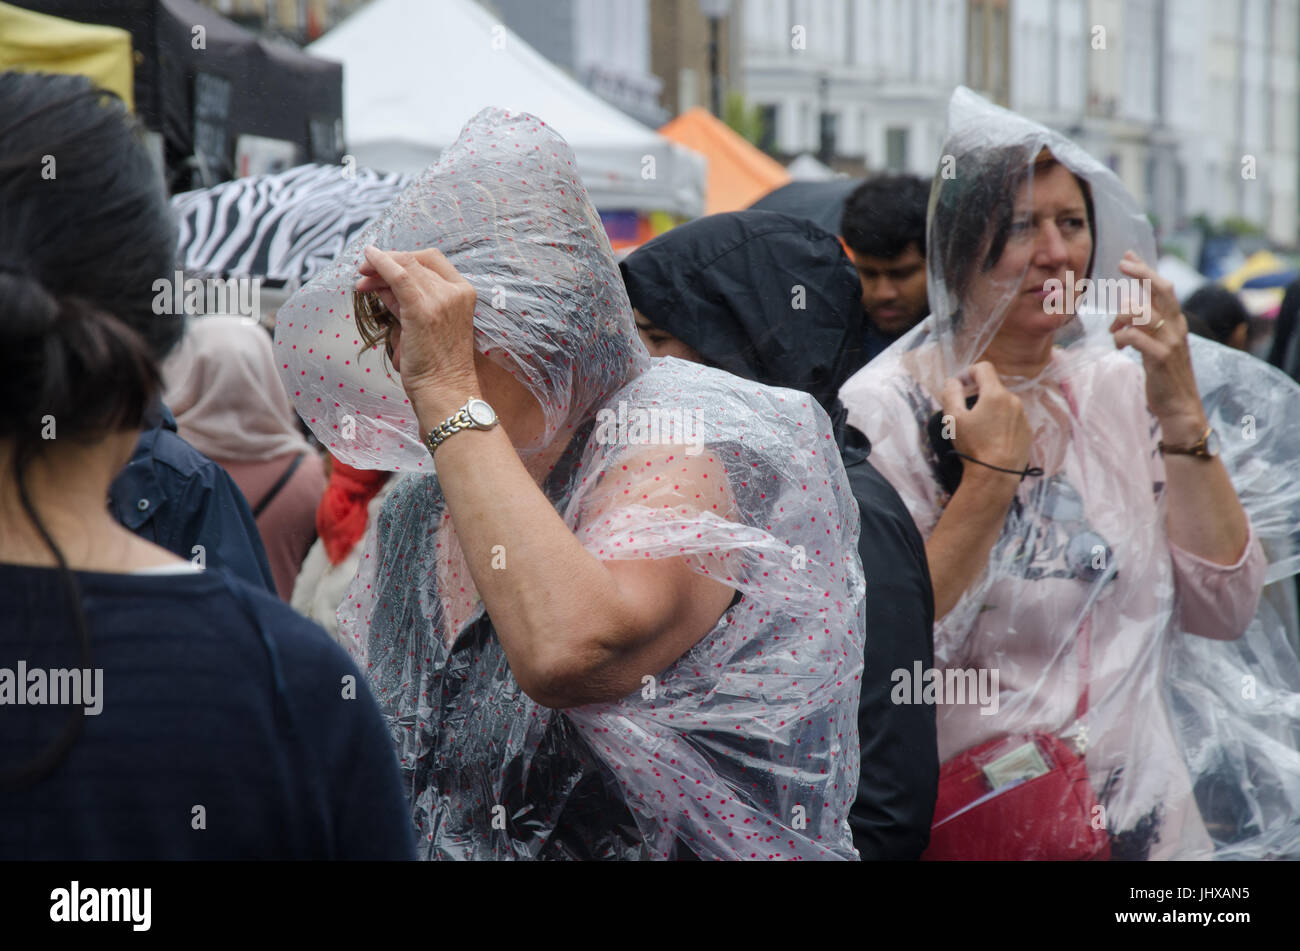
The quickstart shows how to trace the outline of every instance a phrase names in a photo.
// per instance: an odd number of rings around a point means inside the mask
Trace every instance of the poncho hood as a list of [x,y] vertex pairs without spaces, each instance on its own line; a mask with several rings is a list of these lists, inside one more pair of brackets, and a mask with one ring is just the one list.
[[436,246],[477,291],[475,349],[511,372],[539,400],[547,421],[542,444],[524,449],[537,452],[561,431],[572,433],[613,393],[647,367],[650,359],[640,341],[605,232],[577,174],[571,149],[553,129],[529,114],[488,107],[471,119],[457,140],[327,267],[290,299],[277,315],[276,364],[298,411],[333,456],[357,468],[428,472],[430,464],[399,378],[378,348],[364,350],[352,318],[352,289],[367,245],[407,251]]
[[750,210],[709,216],[677,227],[637,249],[619,264],[634,308],[656,325],[694,348],[710,363],[743,377],[809,392],[831,413],[841,384],[860,363],[864,320],[859,279],[836,238],[811,222],[775,212]]

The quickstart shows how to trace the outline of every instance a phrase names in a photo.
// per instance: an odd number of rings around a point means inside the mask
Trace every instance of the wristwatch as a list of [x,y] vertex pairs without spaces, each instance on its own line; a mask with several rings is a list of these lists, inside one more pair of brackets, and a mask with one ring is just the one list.
[[1174,454],[1189,455],[1204,458],[1213,458],[1219,455],[1220,447],[1220,439],[1211,425],[1197,442],[1188,447],[1173,447],[1166,445],[1162,440],[1159,444],[1159,449],[1162,454]]
[[490,405],[482,399],[475,398],[469,400],[463,407],[436,427],[429,431],[425,438],[426,447],[432,456],[438,446],[455,433],[467,429],[490,430],[498,424],[498,416]]

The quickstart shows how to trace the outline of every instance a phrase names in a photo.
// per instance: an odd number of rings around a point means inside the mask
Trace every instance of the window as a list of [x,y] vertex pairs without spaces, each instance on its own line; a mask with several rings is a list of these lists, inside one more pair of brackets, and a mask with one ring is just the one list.
[[908,130],[904,128],[889,128],[886,132],[886,169],[891,172],[899,173],[907,171],[908,151]]
[[774,104],[759,104],[758,108],[759,122],[759,134],[758,147],[765,152],[771,153],[775,151],[777,140],[778,106]]
[[972,88],[984,93],[1004,106],[1008,101],[1009,93],[1010,19],[1006,0],[968,0],[968,81]]
[[838,117],[835,113],[827,111],[820,113],[819,144],[818,156],[820,161],[827,163],[835,156],[837,149],[838,127]]

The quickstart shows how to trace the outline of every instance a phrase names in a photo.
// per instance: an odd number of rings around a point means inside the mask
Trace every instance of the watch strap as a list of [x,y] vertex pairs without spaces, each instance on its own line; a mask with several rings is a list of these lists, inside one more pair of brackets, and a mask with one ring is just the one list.
[[1207,457],[1211,455],[1207,450],[1210,437],[1213,432],[1213,427],[1209,425],[1198,441],[1187,447],[1168,446],[1162,441],[1158,444],[1159,451],[1163,454],[1191,455],[1201,457]]
[[473,427],[466,408],[464,407],[429,431],[425,438],[426,449],[432,454],[439,445],[456,432]]

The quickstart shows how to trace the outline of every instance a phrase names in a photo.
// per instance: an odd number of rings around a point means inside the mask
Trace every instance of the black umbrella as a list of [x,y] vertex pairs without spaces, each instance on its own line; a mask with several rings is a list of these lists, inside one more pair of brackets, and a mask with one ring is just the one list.
[[752,209],[776,212],[811,220],[824,230],[835,235],[840,234],[840,221],[845,200],[862,183],[863,179],[838,179],[827,181],[795,181],[774,190],[750,206]]

